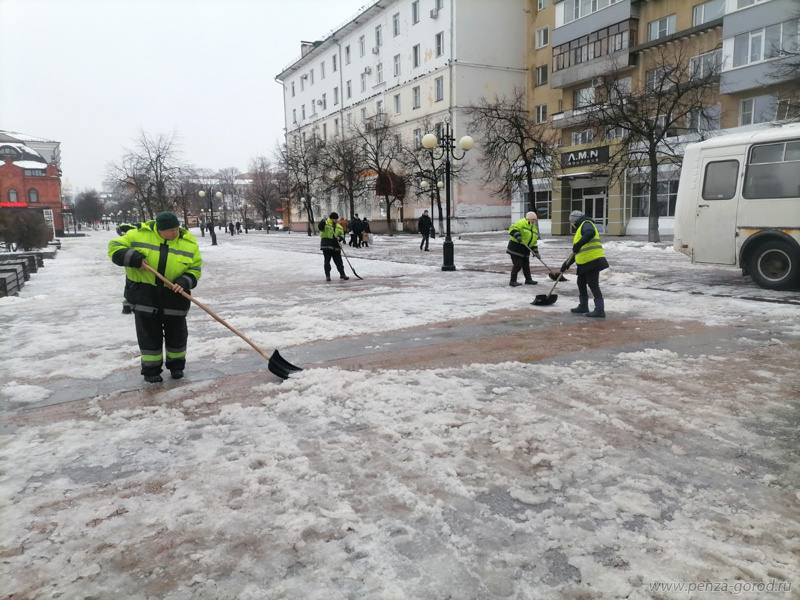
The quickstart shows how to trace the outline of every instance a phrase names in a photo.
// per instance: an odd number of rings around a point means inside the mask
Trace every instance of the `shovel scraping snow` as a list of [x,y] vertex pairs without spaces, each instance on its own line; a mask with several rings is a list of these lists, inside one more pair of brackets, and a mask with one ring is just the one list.
[[[537,306],[548,306],[553,304],[558,300],[558,295],[553,293],[559,282],[566,279],[563,276],[559,277],[555,277],[555,281],[549,293],[536,295],[531,304]],[[568,259],[570,262],[574,256],[573,252]]]

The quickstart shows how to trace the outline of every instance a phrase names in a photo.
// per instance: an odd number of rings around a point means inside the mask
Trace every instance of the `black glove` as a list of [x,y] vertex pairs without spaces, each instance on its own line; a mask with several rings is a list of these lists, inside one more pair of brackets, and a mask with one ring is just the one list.
[[533,255],[538,258],[541,259],[540,254],[538,250],[538,248],[534,247],[531,250]]
[[129,265],[134,268],[140,268],[146,257],[141,253],[135,250],[131,255],[129,261]]
[[569,259],[565,261],[564,262],[561,267],[560,272],[563,273],[568,270],[571,265],[571,261]]
[[577,244],[574,244],[572,248],[572,250],[573,254],[577,254],[579,252],[581,245]]

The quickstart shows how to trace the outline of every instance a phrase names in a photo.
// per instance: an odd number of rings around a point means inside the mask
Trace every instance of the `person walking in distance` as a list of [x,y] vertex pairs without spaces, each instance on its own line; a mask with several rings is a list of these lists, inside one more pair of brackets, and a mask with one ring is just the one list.
[[[157,215],[155,220],[145,222],[109,242],[108,254],[114,264],[125,268],[127,280],[125,295],[134,312],[137,338],[141,356],[141,373],[148,383],[162,382],[163,349],[166,349],[166,366],[174,380],[184,376],[188,333],[186,318],[191,302],[180,294],[196,287],[201,274],[202,259],[196,238],[179,225],[178,218],[171,212],[162,212]],[[173,283],[167,286],[144,266],[145,262]]]
[[429,251],[429,241],[433,223],[426,208],[418,220],[418,230],[422,237],[420,245],[420,250],[423,250],[424,245],[424,251]]
[[525,284],[532,285],[538,283],[531,277],[530,266],[530,253],[539,256],[538,247],[539,232],[538,227],[538,216],[534,211],[528,211],[524,218],[517,221],[509,227],[509,240],[506,253],[510,255],[512,262],[512,268],[509,285],[513,287],[521,285],[517,280],[518,273],[521,269],[525,278]]
[[[581,211],[574,211],[569,215],[570,227],[574,231],[572,256],[562,264],[561,273],[565,272],[574,261],[577,265],[577,283],[579,294],[579,304],[570,312],[596,318],[605,318],[604,301],[599,285],[599,275],[601,271],[609,267],[600,238],[599,232],[594,222]],[[590,312],[588,306],[588,296],[587,287],[592,291],[594,303],[594,310]]]
[[331,261],[332,259],[339,273],[341,281],[350,279],[345,273],[341,256],[341,249],[340,244],[345,242],[345,233],[342,227],[338,222],[339,216],[337,212],[331,212],[328,218],[321,220],[318,225],[320,233],[320,246],[324,256],[324,270],[327,281],[331,281]]
[[370,225],[368,221],[367,217],[364,217],[362,221],[361,240],[362,245],[369,248],[369,241],[370,241],[369,237],[371,234]]

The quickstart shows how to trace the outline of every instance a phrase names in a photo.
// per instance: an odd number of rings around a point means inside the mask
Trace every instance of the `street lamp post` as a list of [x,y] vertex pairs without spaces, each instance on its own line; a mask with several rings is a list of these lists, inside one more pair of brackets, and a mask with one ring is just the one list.
[[[443,245],[443,271],[455,271],[454,256],[454,248],[451,236],[450,216],[451,190],[451,160],[462,160],[474,145],[472,137],[465,135],[458,142],[458,147],[463,151],[459,157],[455,150],[456,146],[449,119],[446,118],[444,132],[441,140],[437,140],[436,135],[431,132],[422,137],[422,146],[430,151],[435,160],[445,159],[445,180],[444,184],[446,196],[446,236]],[[439,153],[435,152],[438,147]]]
[[[209,197],[209,210],[210,218],[209,225],[210,223],[209,231],[212,241],[212,245],[217,245],[217,240],[216,233],[214,227],[215,223],[214,222],[213,201],[212,197]],[[219,200],[223,197],[222,192],[218,191],[213,194],[213,198]],[[203,190],[198,191],[198,195],[202,201],[206,196],[206,192]]]

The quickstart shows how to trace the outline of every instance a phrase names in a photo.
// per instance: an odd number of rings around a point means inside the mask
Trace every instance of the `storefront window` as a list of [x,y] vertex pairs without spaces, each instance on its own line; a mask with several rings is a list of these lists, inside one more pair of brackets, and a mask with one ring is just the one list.
[[[631,209],[631,217],[649,217],[649,211],[650,200],[649,191],[649,182],[635,181],[628,184],[628,202]],[[658,212],[659,216],[671,217],[675,216],[675,206],[677,198],[678,184],[678,177],[671,179],[665,179],[659,180],[657,189],[658,207]]]

